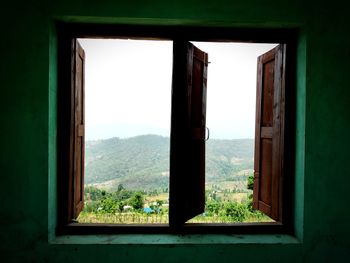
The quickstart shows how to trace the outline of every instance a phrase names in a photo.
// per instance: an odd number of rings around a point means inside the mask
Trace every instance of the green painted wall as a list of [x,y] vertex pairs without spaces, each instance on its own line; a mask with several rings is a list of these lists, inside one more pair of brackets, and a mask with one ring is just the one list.
[[[350,173],[347,168],[350,127],[350,87],[348,80],[350,65],[350,20],[345,2],[319,0],[316,4],[312,1],[262,0],[218,0],[214,1],[184,0],[123,1],[119,0],[29,0],[1,6],[0,74],[1,78],[0,93],[1,182],[0,201],[0,262],[139,262],[238,262],[348,262],[350,257],[350,215],[348,203],[349,199]],[[297,111],[295,189],[295,209],[296,238],[272,236],[193,236],[185,237],[163,236],[86,237],[56,238],[54,234],[56,207],[56,152],[56,36],[54,25],[54,19],[70,21],[106,23],[169,24],[222,26],[233,27],[299,27],[301,32],[298,42],[297,89]]]

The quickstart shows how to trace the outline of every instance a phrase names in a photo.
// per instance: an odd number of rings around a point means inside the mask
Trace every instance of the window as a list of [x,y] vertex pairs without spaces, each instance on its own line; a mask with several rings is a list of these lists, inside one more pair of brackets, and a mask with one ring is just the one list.
[[283,162],[284,127],[285,111],[284,107],[285,93],[284,89],[285,85],[285,45],[280,45],[270,51],[259,57],[258,62],[257,95],[256,118],[255,152],[254,175],[253,207],[261,211],[277,221],[281,221],[281,198],[282,194]]
[[[173,62],[170,151],[170,184],[169,231],[183,231],[190,228],[184,225],[186,221],[204,212],[205,198],[205,172],[206,108],[206,90],[208,63],[208,54],[191,44],[189,40],[202,40],[204,33],[190,37],[185,33],[180,38],[177,30],[171,31],[173,35],[169,36],[169,32],[159,29],[156,37],[173,40]],[[279,38],[271,37],[268,42],[283,43],[258,58],[258,67],[255,135],[254,174],[254,207],[274,219],[277,223],[267,225],[276,227],[283,225],[288,221],[283,218],[289,212],[282,209],[287,205],[290,194],[285,195],[285,185],[290,179],[284,181],[286,168],[291,166],[285,158],[286,151],[292,148],[290,139],[285,145],[286,137],[285,126],[292,127],[292,122],[285,117],[293,115],[285,110],[290,101],[286,99],[286,63],[287,45],[292,46],[289,39],[284,32]],[[61,97],[70,99],[70,108],[65,103],[61,103],[62,111],[59,110],[61,127],[67,126],[69,118],[69,132],[61,132],[61,141],[67,144],[69,140],[69,146],[61,146],[62,165],[65,169],[59,186],[63,196],[60,207],[60,226],[67,226],[76,219],[83,207],[84,161],[84,52],[76,39],[87,34],[74,32],[67,35],[61,49],[65,55],[60,63],[64,65],[70,60],[72,74],[64,72],[64,66],[60,66],[63,85],[70,78],[71,87],[70,92],[61,92]],[[144,38],[142,34],[137,29],[134,38]],[[252,227],[263,227],[268,228],[266,224],[257,224]],[[221,226],[209,226],[214,232]],[[139,226],[132,231],[140,231],[143,226]],[[67,56],[70,51],[73,59]],[[149,37],[154,37],[152,32]],[[69,154],[64,156],[62,152]]]

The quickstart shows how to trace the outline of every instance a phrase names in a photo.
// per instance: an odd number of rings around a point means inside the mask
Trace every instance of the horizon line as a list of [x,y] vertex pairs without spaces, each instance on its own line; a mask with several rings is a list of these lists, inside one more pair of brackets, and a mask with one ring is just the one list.
[[[170,136],[164,136],[164,135],[148,133],[149,134],[144,134],[136,135],[128,137],[120,137],[116,136],[103,138],[92,138],[94,139],[88,138],[84,140],[86,141],[99,141],[113,139],[119,139],[123,140],[126,139],[130,139],[143,136],[156,136],[170,139]],[[246,137],[242,137],[238,138],[209,138],[208,142],[209,141],[212,140],[253,140],[256,138]]]

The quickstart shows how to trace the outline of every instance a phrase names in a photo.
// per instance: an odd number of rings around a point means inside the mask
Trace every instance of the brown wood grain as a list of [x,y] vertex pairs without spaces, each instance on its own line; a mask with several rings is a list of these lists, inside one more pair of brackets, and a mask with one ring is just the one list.
[[[261,139],[261,143],[260,170],[260,176],[259,197],[259,201],[265,203],[268,207],[269,205],[271,211],[271,195],[272,187],[271,189],[272,173],[272,143],[271,139],[269,139],[263,138],[265,139]],[[268,215],[270,216],[271,214],[269,211]]]
[[84,51],[77,40],[72,40],[71,87],[71,100],[70,145],[69,177],[68,192],[68,222],[74,220],[78,217],[84,206],[84,145],[85,141],[84,136],[85,113],[84,96],[84,82],[85,60],[85,56]]
[[285,90],[284,57],[284,45],[278,45],[278,46],[262,55],[258,59],[256,118],[254,176],[253,207],[261,211],[276,221],[282,221],[282,196],[283,187],[282,183],[283,173],[284,147],[283,143],[284,139],[284,122],[285,114],[284,109],[285,105],[284,88]]
[[205,140],[206,118],[206,100],[208,55],[190,43],[188,43],[188,62],[187,67],[188,89],[190,92],[190,116],[189,114],[191,134],[192,132],[198,130],[200,131],[200,137],[195,137],[191,136],[190,140],[191,144],[191,176],[189,181],[191,186],[189,198],[190,198],[191,202],[186,202],[185,220],[187,221],[195,216],[204,212],[205,202]]
[[85,107],[84,102],[85,94],[84,87],[85,59],[85,55],[84,51],[78,41],[76,40],[76,62],[75,93],[76,97],[75,98],[76,107],[75,112],[75,140],[76,144],[75,155],[75,166],[74,183],[75,187],[74,191],[75,199],[75,204],[74,218],[78,217],[84,206],[84,170],[85,138],[84,134],[85,116]]
[[174,41],[173,78],[172,93],[173,91],[173,100],[177,102],[173,104],[172,115],[171,148],[170,165],[170,195],[169,222],[171,226],[180,227],[188,220],[199,214],[204,213],[205,201],[205,135],[206,91],[208,55],[198,49],[190,43],[185,41]]

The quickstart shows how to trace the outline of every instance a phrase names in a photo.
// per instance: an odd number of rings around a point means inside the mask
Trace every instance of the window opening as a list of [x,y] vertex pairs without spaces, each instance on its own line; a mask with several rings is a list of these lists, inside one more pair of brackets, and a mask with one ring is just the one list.
[[274,221],[264,214],[253,209],[253,193],[254,161],[255,120],[256,112],[257,58],[277,46],[277,44],[198,42],[193,42],[195,46],[209,53],[210,59],[210,64],[208,72],[206,125],[210,131],[206,142],[205,171],[205,192],[206,204],[204,213],[190,220],[191,223],[222,223],[245,222],[269,222]]
[[172,41],[157,41],[110,39],[77,39],[85,51],[85,116],[86,120],[85,137],[85,152],[84,201],[85,205],[77,220],[82,223],[146,224],[153,223],[168,223],[169,189],[169,145],[170,127],[172,56]]
[[[223,223],[281,221],[281,210],[284,140],[284,123],[285,45],[267,44],[215,43],[178,41],[104,40],[78,39],[73,42],[71,113],[70,158],[69,208],[68,217],[75,218],[80,222],[131,224],[164,223],[174,227],[180,227],[185,223]],[[208,82],[208,49],[211,54],[212,71]],[[88,66],[90,50],[100,51],[90,59],[98,61]],[[112,43],[116,46],[115,53],[106,47]],[[208,115],[207,121],[207,90],[209,86]],[[140,44],[141,50],[132,49]]]

